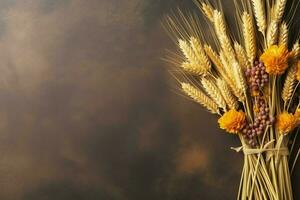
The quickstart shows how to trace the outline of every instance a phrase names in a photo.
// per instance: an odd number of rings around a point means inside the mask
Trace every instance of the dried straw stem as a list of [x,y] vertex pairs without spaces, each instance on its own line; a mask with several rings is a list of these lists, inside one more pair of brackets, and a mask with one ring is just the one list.
[[254,25],[251,17],[249,13],[244,12],[242,17],[243,23],[243,32],[245,40],[245,46],[247,55],[249,59],[250,63],[253,63],[256,56],[256,41],[255,36]]
[[196,102],[200,104],[210,111],[210,112],[214,114],[219,113],[218,106],[214,101],[207,96],[200,90],[188,83],[182,83],[181,85],[184,92]]
[[267,24],[266,20],[266,16],[265,11],[264,4],[263,0],[252,0],[252,2],[256,19],[257,25],[259,29],[260,32],[264,35],[266,30]]

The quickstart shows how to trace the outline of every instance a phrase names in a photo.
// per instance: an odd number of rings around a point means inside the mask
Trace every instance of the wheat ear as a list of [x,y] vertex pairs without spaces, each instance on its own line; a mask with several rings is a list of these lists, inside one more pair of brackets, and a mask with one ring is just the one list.
[[269,47],[275,44],[276,44],[278,36],[278,23],[276,21],[272,21],[269,26],[267,36],[267,43]]
[[222,68],[222,63],[219,57],[216,52],[212,49],[212,47],[206,44],[204,45],[204,49],[207,55],[211,60],[216,67],[217,69]]
[[182,69],[187,72],[193,75],[201,76],[205,74],[206,74],[207,71],[204,69],[195,64],[188,62],[183,62],[181,65]]
[[217,78],[217,85],[219,88],[227,104],[230,109],[236,109],[238,104],[238,103],[235,97],[232,93],[230,89],[224,80],[223,80],[219,78],[218,80]]
[[284,13],[285,7],[287,0],[277,0],[275,4],[274,13],[273,11],[274,15],[274,20],[276,23],[280,23],[282,19]]
[[206,78],[202,78],[201,81],[202,85],[205,90],[209,95],[217,104],[219,107],[225,110],[226,110],[226,103],[220,91],[216,85],[210,80]]
[[246,52],[249,59],[250,63],[253,63],[256,56],[256,41],[255,37],[254,26],[253,21],[249,13],[244,12],[242,17],[243,23],[243,35],[244,33]]
[[224,50],[220,51],[220,59],[223,66],[223,68],[226,73],[226,74],[231,75],[232,73],[232,68],[231,68],[228,60],[224,51],[222,51]]
[[224,51],[220,51],[220,60],[222,61],[223,69],[221,74],[228,85],[229,85],[233,92],[236,97],[238,97],[239,100],[242,101],[244,100],[244,95],[243,91],[240,90],[237,85],[234,76],[231,74],[235,73],[233,72],[233,68],[230,65],[224,53]]
[[188,83],[182,83],[181,85],[184,92],[185,93],[196,102],[200,104],[210,111],[212,113],[219,113],[218,106],[216,103],[207,96],[200,90]]
[[279,45],[289,46],[288,45],[288,27],[286,23],[284,22],[283,22],[280,27],[279,38]]
[[243,93],[241,95],[240,93],[238,97],[241,101],[245,100],[245,96],[247,88],[247,84],[242,70],[238,63],[236,62],[234,63],[233,64],[233,73],[235,81],[236,84],[238,89]]
[[290,55],[294,58],[296,58],[300,56],[300,46],[298,42],[297,42],[293,45],[292,52],[291,50]]
[[202,5],[202,11],[208,19],[212,22],[213,22],[214,18],[214,13],[213,15],[214,11],[213,8],[209,5],[203,2]]
[[244,49],[239,43],[235,42],[234,45],[235,50],[237,57],[238,61],[240,65],[245,72],[246,68],[250,68],[251,67],[250,63],[247,58],[246,53]]
[[203,67],[203,65],[199,61],[196,55],[191,46],[187,42],[183,40],[179,40],[179,46],[187,61],[183,62],[183,63],[181,66],[184,70],[195,75],[200,75],[200,76],[207,73],[207,68]]
[[194,52],[193,53],[193,49],[190,46],[188,42],[183,40],[179,39],[179,46],[181,50],[188,62],[195,63],[199,62],[196,60],[196,56]]
[[257,25],[259,29],[260,32],[264,35],[265,35],[267,21],[266,23],[266,17],[264,5],[262,0],[252,0],[252,2],[256,19]]
[[206,71],[209,71],[211,68],[211,64],[206,54],[205,53],[203,48],[199,40],[194,37],[191,37],[190,39],[190,43],[193,50],[199,62]]
[[228,59],[233,60],[235,59],[235,55],[233,47],[232,47],[230,38],[228,36],[226,28],[226,24],[224,18],[220,12],[216,10],[214,12],[214,23],[217,36],[223,50],[224,50],[225,54]]
[[216,32],[216,33],[218,36],[221,35],[227,35],[226,24],[223,16],[220,11],[216,10],[215,9],[213,14],[214,20],[214,24]]
[[295,84],[296,76],[296,69],[297,71],[296,65],[293,65],[288,71],[286,77],[283,88],[282,93],[282,99],[284,100],[285,104],[291,99],[293,92]]

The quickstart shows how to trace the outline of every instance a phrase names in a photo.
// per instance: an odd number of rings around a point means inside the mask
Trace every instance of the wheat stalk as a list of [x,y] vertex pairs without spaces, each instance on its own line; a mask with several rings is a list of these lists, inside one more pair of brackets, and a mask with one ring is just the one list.
[[211,68],[211,64],[207,56],[204,51],[204,50],[199,40],[194,37],[191,37],[190,41],[191,47],[193,50],[199,62],[206,71],[209,71]]
[[232,91],[236,97],[240,98],[238,99],[243,99],[243,94],[239,88],[237,88],[237,86],[234,79],[233,79],[231,75],[232,73],[232,71],[229,75],[225,69],[225,67],[221,67],[223,68],[219,68],[218,71],[219,72],[221,76],[229,86]]
[[234,45],[235,50],[237,57],[237,59],[240,65],[245,72],[246,68],[250,68],[251,66],[247,58],[246,53],[244,49],[239,43],[235,42]]
[[290,53],[291,56],[295,58],[299,57],[300,53],[300,46],[298,42],[296,42],[293,46],[292,51]]
[[188,62],[194,63],[198,63],[197,59],[196,61],[196,56],[193,50],[190,46],[187,41],[186,41],[179,39],[179,46],[186,59],[188,60]]
[[181,83],[182,88],[184,92],[196,102],[200,104],[210,111],[210,112],[214,114],[219,113],[218,106],[214,101],[207,96],[200,90],[188,83]]
[[209,66],[208,66],[199,60],[199,58],[192,48],[188,43],[188,42],[183,40],[179,40],[179,46],[187,61],[183,62],[181,66],[184,70],[195,75],[205,75],[208,71]]
[[233,79],[232,78],[231,73],[232,75],[232,70],[229,66],[227,59],[223,51],[222,52],[221,50],[220,55],[218,58],[219,62],[221,62],[220,66],[217,66],[217,70],[218,72],[223,78],[230,87],[236,96],[240,96],[238,91],[239,91]]
[[243,94],[243,95],[238,98],[242,98],[240,99],[243,100],[245,99],[245,96],[247,88],[247,83],[244,76],[243,72],[241,68],[237,62],[233,63],[233,73],[234,77],[237,87]]
[[213,16],[214,18],[214,22],[216,33],[218,36],[221,35],[227,35],[226,23],[225,22],[224,18],[221,13],[222,12],[217,11],[219,10],[214,10]]
[[274,10],[273,12],[274,16],[272,17],[274,17],[274,21],[277,23],[280,23],[282,19],[285,8],[285,7],[287,0],[277,0],[275,4]]
[[219,107],[225,110],[226,110],[226,103],[220,91],[212,81],[206,78],[202,78],[201,81],[202,85],[205,90],[209,95],[217,104]]
[[184,70],[189,73],[193,75],[197,75],[200,76],[205,75],[207,71],[198,65],[188,62],[183,62],[181,66],[183,69]]
[[238,105],[238,103],[235,97],[232,93],[230,89],[224,80],[223,80],[219,78],[218,80],[217,78],[217,85],[223,96],[226,102],[230,109],[236,109]]
[[220,12],[216,10],[214,12],[214,21],[215,29],[218,39],[220,42],[222,48],[225,52],[226,57],[229,59],[235,59],[235,55],[233,47],[232,47],[230,38],[229,38],[227,33],[226,24],[224,18]]
[[222,48],[224,51],[224,53],[227,59],[233,61],[235,61],[236,57],[235,59],[235,52],[231,44],[231,42],[229,38],[224,36],[220,36],[219,39],[221,43]]
[[244,93],[238,86],[235,75],[234,68],[232,67],[232,63],[236,63],[236,61],[232,61],[230,62],[227,58],[224,51],[221,51],[220,54],[220,59],[223,65],[224,72],[223,76],[226,81],[231,88],[235,95],[241,101],[245,100],[244,99]]
[[243,25],[243,35],[244,33],[246,52],[249,59],[250,63],[253,63],[256,56],[256,42],[254,28],[253,21],[249,13],[244,12],[242,17]]
[[220,59],[223,66],[223,68],[228,75],[231,75],[232,73],[232,68],[231,68],[228,60],[224,51],[223,49],[221,52],[220,50]]
[[258,28],[259,28],[259,30],[264,36],[266,29],[266,23],[267,25],[266,18],[265,9],[263,4],[264,4],[263,0],[252,0],[252,2],[256,19]]
[[288,27],[286,23],[284,22],[283,22],[280,27],[279,38],[279,43],[278,41],[279,45],[289,46],[288,45]]
[[222,68],[222,63],[219,57],[216,52],[212,49],[212,47],[206,44],[204,45],[204,49],[207,55],[211,60],[216,67],[217,69]]
[[272,46],[272,45],[276,44],[278,36],[278,23],[276,21],[272,21],[269,26],[267,36],[267,42],[268,46]]
[[205,15],[209,20],[213,22],[214,18],[214,12],[213,8],[209,5],[203,2],[202,3],[202,10]]
[[282,93],[282,98],[286,104],[291,98],[293,93],[293,92],[295,84],[296,76],[296,69],[297,71],[296,65],[293,65],[288,71],[286,77],[283,88]]

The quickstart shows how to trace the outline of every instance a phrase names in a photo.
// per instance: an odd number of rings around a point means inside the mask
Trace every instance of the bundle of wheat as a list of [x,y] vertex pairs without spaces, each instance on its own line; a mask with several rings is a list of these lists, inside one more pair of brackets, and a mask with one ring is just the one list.
[[[180,10],[178,16],[166,16],[165,25],[174,37],[180,51],[171,55],[172,63],[178,63],[180,73],[185,80],[180,80],[182,91],[193,100],[208,109],[211,113],[219,115],[219,126],[227,132],[239,137],[242,146],[234,149],[238,152],[243,152],[245,157],[237,199],[249,200],[254,199],[269,200],[292,200],[293,196],[291,180],[291,176],[300,153],[300,149],[296,152],[293,161],[290,155],[295,151],[295,143],[298,134],[297,130],[300,124],[300,103],[298,94],[300,79],[300,65],[299,56],[300,52],[299,37],[289,37],[291,26],[295,26],[293,15],[297,12],[298,4],[294,2],[289,10],[285,12],[287,0],[249,0],[243,1],[233,0],[236,7],[236,22],[239,37],[235,37],[228,27],[219,2],[219,10],[207,1],[201,0],[194,0],[210,27],[204,29],[196,16],[191,14],[185,15]],[[214,43],[209,45],[207,35],[212,36]],[[210,34],[205,34],[203,30],[208,30]],[[295,136],[291,137],[294,132]]]

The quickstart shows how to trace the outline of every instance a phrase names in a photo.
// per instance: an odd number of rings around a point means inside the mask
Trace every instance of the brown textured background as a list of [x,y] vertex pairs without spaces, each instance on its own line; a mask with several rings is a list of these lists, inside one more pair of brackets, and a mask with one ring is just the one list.
[[[229,150],[229,147],[238,145],[237,139],[218,130],[215,117],[211,116],[199,106],[186,100],[172,91],[175,84],[168,72],[165,64],[161,59],[165,53],[165,49],[175,48],[160,24],[162,16],[178,6],[193,9],[193,5],[190,1],[176,0],[0,0],[0,175],[0,199],[7,200],[155,200],[179,200],[234,199],[237,191],[242,161],[242,156]],[[298,169],[294,179],[299,182],[300,174]],[[295,193],[299,192],[295,183]]]

